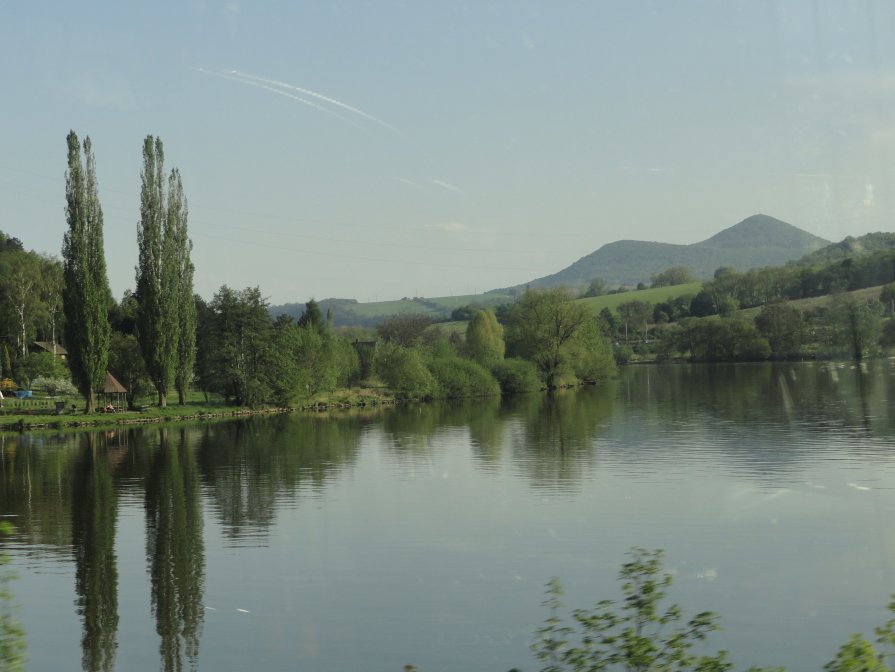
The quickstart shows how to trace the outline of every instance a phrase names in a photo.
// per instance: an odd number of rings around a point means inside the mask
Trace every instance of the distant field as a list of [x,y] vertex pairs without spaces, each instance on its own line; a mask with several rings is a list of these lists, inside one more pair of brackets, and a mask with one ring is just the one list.
[[704,285],[701,281],[687,284],[632,291],[582,299],[577,302],[584,304],[595,314],[599,313],[605,307],[615,312],[620,304],[636,300],[655,304],[669,299],[688,294],[696,295]]
[[373,318],[405,313],[436,314],[441,313],[449,313],[459,307],[472,304],[489,305],[511,302],[513,298],[509,294],[480,294],[442,297],[407,299],[365,303],[349,304],[344,307],[363,318]]
[[[803,311],[823,306],[831,302],[836,295],[825,295],[823,296],[802,299],[792,300],[787,303],[789,305]],[[883,286],[876,286],[844,293],[849,297],[858,300],[878,300]],[[762,306],[739,310],[739,314],[749,318],[753,318],[761,312]]]

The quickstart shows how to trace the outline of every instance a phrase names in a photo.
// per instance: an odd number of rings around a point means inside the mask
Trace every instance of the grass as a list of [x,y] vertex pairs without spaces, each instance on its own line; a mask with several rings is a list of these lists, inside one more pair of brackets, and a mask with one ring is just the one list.
[[[837,295],[831,294],[815,297],[793,300],[786,302],[791,306],[801,311],[805,311],[824,306],[830,303]],[[847,296],[856,300],[878,300],[883,286],[876,286],[852,291],[844,293]],[[757,316],[762,310],[763,306],[758,306],[738,311],[738,314],[751,319]]]
[[389,316],[404,313],[415,313],[435,315],[441,313],[449,313],[455,309],[469,304],[490,305],[510,302],[514,300],[510,294],[480,294],[427,298],[423,297],[412,299],[351,304],[344,307],[361,317],[370,318]]
[[618,306],[623,303],[636,300],[655,304],[669,299],[688,294],[695,295],[702,289],[703,282],[695,282],[686,284],[639,290],[582,299],[578,299],[579,303],[587,306],[594,314],[598,314],[604,308],[608,308],[613,311],[617,311]]

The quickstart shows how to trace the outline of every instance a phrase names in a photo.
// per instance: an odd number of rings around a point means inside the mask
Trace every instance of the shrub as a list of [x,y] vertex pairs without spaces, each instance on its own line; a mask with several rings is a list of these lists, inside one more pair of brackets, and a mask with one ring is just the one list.
[[428,368],[438,384],[442,395],[446,398],[454,398],[492,396],[499,395],[501,390],[500,386],[493,376],[484,368],[475,362],[455,357],[441,357],[434,359],[428,364]]
[[521,359],[511,358],[499,361],[492,367],[491,372],[498,383],[503,394],[513,394],[537,391],[544,388],[536,368],[532,363]]
[[403,398],[418,398],[431,397],[437,389],[436,381],[424,364],[418,350],[403,347],[392,342],[386,342],[379,345],[374,360],[374,370],[396,396]]

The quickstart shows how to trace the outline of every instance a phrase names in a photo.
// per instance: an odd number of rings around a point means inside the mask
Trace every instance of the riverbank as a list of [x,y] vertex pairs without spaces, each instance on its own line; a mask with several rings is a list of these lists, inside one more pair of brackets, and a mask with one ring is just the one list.
[[269,415],[300,412],[318,412],[336,409],[364,408],[393,405],[399,401],[380,390],[339,390],[327,395],[321,395],[306,403],[281,407],[268,406],[256,408],[228,406],[223,403],[215,404],[188,403],[183,406],[175,404],[162,408],[150,405],[146,410],[109,413],[98,412],[88,415],[82,411],[68,412],[59,415],[24,409],[4,409],[0,418],[0,432],[20,433],[29,431],[92,428],[100,429],[108,427],[174,422],[199,422],[257,415]]

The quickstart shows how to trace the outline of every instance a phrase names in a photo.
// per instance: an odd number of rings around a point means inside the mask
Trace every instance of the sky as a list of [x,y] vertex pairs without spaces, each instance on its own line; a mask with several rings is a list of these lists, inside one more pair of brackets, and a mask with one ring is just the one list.
[[480,293],[554,273],[609,242],[626,239],[693,244],[755,213],[769,214],[830,240],[894,228],[895,190],[895,4],[887,1],[551,1],[304,0],[300,2],[159,0],[147,3],[6,0],[0,3],[0,229],[42,253],[59,256],[64,232],[65,138],[70,129],[93,140],[109,277],[115,297],[134,286],[143,138],[152,134],[164,142],[166,170],[179,168],[189,205],[196,291],[209,300],[220,287],[258,287],[272,304],[338,297],[368,301]]

